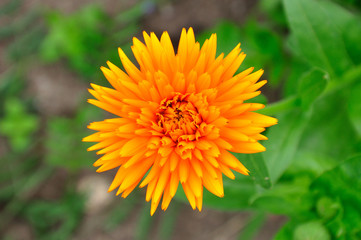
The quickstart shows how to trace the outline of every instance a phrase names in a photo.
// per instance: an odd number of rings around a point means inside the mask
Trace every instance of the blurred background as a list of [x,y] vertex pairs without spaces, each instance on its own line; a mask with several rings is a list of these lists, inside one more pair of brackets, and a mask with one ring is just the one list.
[[[12,240],[55,239],[138,239],[222,239],[226,240],[241,239],[361,239],[360,195],[361,171],[359,154],[361,150],[361,83],[361,27],[360,20],[361,0],[336,1],[290,0],[121,0],[117,1],[107,0],[0,0],[0,239]],[[159,210],[150,218],[150,205],[144,201],[145,189],[137,189],[126,200],[106,192],[116,171],[98,174],[92,165],[96,158],[95,154],[86,151],[88,145],[80,140],[92,132],[85,128],[88,123],[112,117],[87,103],[89,82],[108,85],[99,68],[108,60],[121,67],[117,52],[119,46],[131,57],[130,47],[133,35],[142,40],[142,31],[154,32],[159,36],[164,31],[168,31],[176,47],[182,27],[193,27],[197,38],[201,43],[215,31],[218,36],[218,53],[227,53],[240,42],[247,57],[240,70],[252,67],[265,69],[264,79],[269,81],[255,101],[270,104],[270,109],[263,112],[280,118],[280,125],[266,133],[269,139],[262,169],[255,176],[225,183],[225,200],[205,196],[205,206],[201,213],[192,210],[182,196],[177,197],[166,212]],[[342,190],[346,195],[338,195]]]

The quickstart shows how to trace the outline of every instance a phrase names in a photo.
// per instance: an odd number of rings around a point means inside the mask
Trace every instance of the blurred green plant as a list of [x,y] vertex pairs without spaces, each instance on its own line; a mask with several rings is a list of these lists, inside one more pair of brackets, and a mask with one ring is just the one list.
[[[241,26],[228,21],[222,21],[197,36],[200,43],[211,33],[216,32],[218,37],[218,51],[227,53],[240,42],[247,56],[241,70],[253,66],[257,69],[265,68],[265,78],[269,80],[270,92],[277,92],[271,101],[282,98],[259,112],[277,116],[279,124],[269,129],[266,134],[270,140],[264,143],[268,151],[255,155],[234,154],[251,170],[250,178],[237,173],[234,182],[224,178],[225,198],[221,199],[204,191],[204,206],[227,210],[253,210],[254,214],[241,232],[240,239],[252,239],[263,225],[267,213],[287,215],[289,220],[276,235],[274,239],[313,239],[317,240],[338,239],[352,240],[361,239],[361,155],[361,104],[359,95],[361,91],[361,47],[360,43],[361,33],[360,2],[356,0],[334,1],[344,5],[347,9],[329,0],[261,0],[257,11]],[[26,60],[39,55],[46,63],[65,59],[71,68],[85,78],[93,78],[101,72],[93,66],[100,66],[107,60],[120,64],[115,48],[120,46],[129,51],[130,37],[139,32],[139,23],[146,10],[147,1],[141,2],[111,18],[99,6],[91,5],[69,15],[47,9],[44,15],[47,26],[33,24],[42,16],[37,10],[0,29],[0,39],[14,39],[6,51],[8,59],[17,65],[1,76],[0,89],[0,105],[5,107],[0,113],[0,134],[8,139],[13,152],[0,159],[5,168],[0,171],[0,202],[5,205],[1,210],[0,228],[4,228],[15,216],[23,217],[33,226],[37,239],[68,239],[79,224],[84,211],[84,197],[68,190],[62,199],[53,202],[31,199],[32,194],[49,176],[56,167],[64,168],[74,174],[89,164],[91,157],[80,140],[87,135],[83,126],[99,115],[94,108],[81,105],[74,117],[53,117],[47,120],[44,130],[45,139],[35,135],[40,125],[40,117],[30,112],[25,100],[20,98],[25,82],[23,77],[27,64]],[[104,231],[110,231],[127,218],[137,207],[137,201],[126,199],[108,217],[104,225]],[[177,206],[172,206],[161,217],[158,231],[161,239],[168,239],[171,235],[177,213]],[[149,205],[142,205],[138,217],[137,239],[146,239],[154,225],[149,216]],[[0,17],[18,12],[22,1],[16,0],[0,6]],[[45,152],[38,150],[37,145],[29,144],[35,141],[45,145]],[[256,101],[264,103],[268,101],[262,94]],[[185,199],[180,190],[176,198]]]
[[240,41],[241,43],[242,51],[246,53],[247,55],[239,70],[241,71],[250,67],[254,67],[257,69],[265,68],[270,82],[271,86],[276,87],[278,86],[282,77],[286,62],[281,43],[281,38],[265,24],[261,24],[252,19],[249,19],[242,28],[231,22],[227,21],[220,21],[215,27],[204,32],[197,36],[197,40],[202,43],[213,33],[217,33],[217,54],[223,53],[228,54]]
[[87,134],[87,130],[83,127],[92,119],[97,118],[100,114],[100,110],[88,106],[80,107],[78,112],[74,118],[55,117],[49,120],[46,129],[47,134],[45,142],[46,151],[45,160],[50,166],[62,167],[72,172],[74,172],[82,168],[91,166],[89,159],[92,159],[92,154],[86,151],[85,152],[86,146],[90,147],[91,145],[81,142],[82,138]]
[[33,201],[29,203],[24,211],[24,215],[29,221],[35,229],[36,239],[52,240],[63,239],[69,239],[71,235],[74,230],[79,224],[83,216],[84,208],[84,204],[85,200],[84,197],[75,192],[70,192],[66,193],[64,197],[58,201],[54,202],[37,200],[39,201]]
[[102,23],[106,23],[106,15],[102,10],[102,9],[95,6],[88,6],[69,16],[66,15],[59,12],[52,11],[48,12],[46,17],[49,28],[49,32],[46,37],[42,46],[41,53],[44,60],[51,62],[58,60],[62,57],[66,57],[72,67],[84,75],[89,77],[98,69],[94,68],[95,61],[99,54],[98,51],[105,40]]
[[39,127],[39,118],[35,114],[31,114],[27,112],[26,108],[23,102],[18,99],[10,98],[6,100],[4,106],[4,117],[0,121],[0,134],[7,137],[11,146],[14,151],[19,152],[25,150],[30,144],[32,140],[32,136]]
[[[238,180],[232,181],[224,178],[225,198],[219,199],[204,192],[204,205],[222,209],[232,210],[241,209],[250,209],[289,216],[290,220],[274,238],[279,240],[288,239],[361,239],[361,220],[359,207],[361,172],[361,152],[361,117],[360,86],[361,73],[359,41],[361,28],[360,17],[357,12],[351,12],[330,1],[296,0],[273,1],[264,0],[260,2],[261,9],[273,22],[264,24],[256,24],[251,19],[241,28],[229,22],[222,22],[199,36],[200,41],[211,32],[217,32],[219,45],[227,48],[219,48],[219,52],[230,52],[229,47],[234,46],[241,41],[247,56],[243,67],[254,66],[264,66],[272,87],[283,87],[284,96],[281,100],[270,105],[258,112],[274,115],[279,119],[279,124],[269,129],[266,133],[270,140],[264,143],[268,150],[250,160],[248,156],[243,154],[235,154],[251,171],[251,178],[236,175]],[[260,217],[250,229],[257,231],[264,219]],[[285,36],[287,25],[283,24],[283,19],[287,19],[290,31],[289,36]],[[249,229],[245,228],[241,236],[249,236]],[[177,198],[185,199],[180,193]]]
[[105,61],[109,60],[113,62],[120,63],[116,52],[116,48],[122,46],[127,46],[131,38],[138,30],[138,22],[144,13],[144,9],[142,3],[140,3],[125,11],[121,11],[118,15],[112,18],[103,11],[103,9],[96,5],[89,5],[70,15],[68,15],[55,11],[48,11],[46,15],[46,19],[49,30],[41,49],[41,58],[47,62],[53,62],[63,58],[67,60],[71,68],[86,78],[92,78],[99,73],[99,69],[93,66],[101,66]]

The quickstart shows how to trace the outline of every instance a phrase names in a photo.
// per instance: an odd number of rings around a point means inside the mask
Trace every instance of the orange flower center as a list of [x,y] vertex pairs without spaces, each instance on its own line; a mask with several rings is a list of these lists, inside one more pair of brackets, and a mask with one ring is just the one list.
[[163,128],[163,134],[170,137],[174,142],[178,142],[180,137],[185,138],[192,141],[198,138],[197,130],[202,122],[202,118],[198,111],[197,107],[194,106],[192,102],[189,101],[189,94],[183,95],[177,94],[171,98],[167,98],[162,100],[157,114],[158,119],[157,122],[159,127]]

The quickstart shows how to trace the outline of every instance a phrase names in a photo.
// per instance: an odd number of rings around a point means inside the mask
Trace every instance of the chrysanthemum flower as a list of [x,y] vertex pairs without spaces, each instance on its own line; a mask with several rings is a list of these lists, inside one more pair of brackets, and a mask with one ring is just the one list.
[[196,42],[192,28],[187,31],[183,29],[176,54],[168,34],[164,32],[159,40],[154,33],[143,33],[145,44],[133,37],[132,51],[139,65],[138,69],[119,48],[119,55],[125,72],[107,61],[109,68],[101,67],[105,76],[114,89],[93,84],[90,93],[96,98],[88,101],[118,117],[92,123],[87,128],[98,131],[82,140],[89,142],[99,142],[87,150],[100,150],[96,153],[104,155],[93,164],[98,168],[97,173],[115,168],[119,168],[108,191],[118,188],[117,193],[126,198],[138,184],[142,187],[147,186],[146,200],[151,202],[151,214],[153,215],[162,197],[161,208],[165,210],[174,196],[180,183],[193,209],[198,208],[201,212],[202,206],[203,187],[220,198],[224,196],[222,174],[232,179],[236,178],[231,170],[248,175],[248,170],[229,152],[247,153],[265,152],[265,148],[257,141],[268,139],[260,133],[267,127],[277,123],[277,119],[252,112],[265,106],[261,104],[243,102],[260,94],[257,90],[265,84],[266,80],[257,82],[263,73],[263,69],[252,73],[252,67],[234,76],[245,57],[238,44],[225,58],[223,53],[216,58],[216,34],[212,35],[202,46]]

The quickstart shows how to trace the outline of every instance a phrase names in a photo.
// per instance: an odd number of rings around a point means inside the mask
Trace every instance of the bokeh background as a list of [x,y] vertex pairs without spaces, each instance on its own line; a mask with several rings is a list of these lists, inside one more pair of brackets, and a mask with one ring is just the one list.
[[[59,239],[120,239],[170,239],[175,240],[232,239],[361,239],[361,178],[361,83],[361,23],[360,19],[361,1],[355,0],[334,1],[298,0],[120,0],[97,0],[0,0],[0,238],[8,240]],[[213,31],[218,33],[218,51],[227,53],[240,42],[247,57],[240,70],[252,67],[265,69],[264,79],[270,80],[255,101],[269,104],[270,108],[263,111],[280,119],[279,125],[269,132],[268,150],[259,162],[245,161],[256,175],[231,182],[225,182],[225,199],[205,198],[205,207],[201,213],[192,210],[181,195],[177,197],[166,212],[159,210],[151,218],[149,204],[144,201],[145,189],[138,189],[125,200],[107,191],[115,172],[97,173],[92,165],[96,158],[95,154],[85,151],[89,145],[80,140],[92,132],[86,129],[88,123],[112,116],[86,103],[88,83],[107,84],[99,68],[109,60],[121,67],[116,48],[121,47],[130,57],[132,36],[142,39],[142,31],[154,32],[159,36],[164,31],[168,31],[176,47],[182,27],[193,27],[197,38],[202,43]]]

